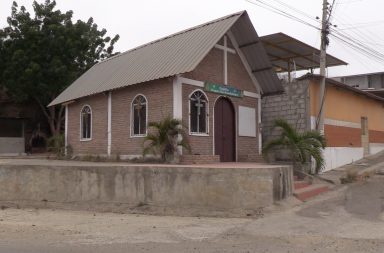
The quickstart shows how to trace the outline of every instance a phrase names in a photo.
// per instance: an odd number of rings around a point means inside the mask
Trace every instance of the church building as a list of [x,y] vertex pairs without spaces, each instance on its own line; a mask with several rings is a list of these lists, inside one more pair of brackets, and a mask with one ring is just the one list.
[[71,147],[74,155],[83,155],[118,156],[128,159],[142,156],[144,138],[149,130],[148,123],[159,121],[168,116],[181,120],[186,129],[192,153],[183,152],[184,160],[204,162],[256,161],[260,158],[261,143],[261,96],[282,92],[283,88],[273,68],[262,44],[246,12],[242,11],[180,32],[138,47],[110,58],[95,65],[80,77],[48,106],[59,105],[65,106],[65,135],[66,147]]

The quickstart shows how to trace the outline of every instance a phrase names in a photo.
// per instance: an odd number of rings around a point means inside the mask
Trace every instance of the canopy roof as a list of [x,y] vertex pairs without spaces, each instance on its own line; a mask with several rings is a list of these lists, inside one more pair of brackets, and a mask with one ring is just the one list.
[[194,27],[138,47],[110,58],[95,65],[80,77],[57,97],[49,106],[65,103],[79,98],[99,93],[153,80],[193,71],[220,39],[227,34],[233,35],[252,72],[263,94],[282,92],[283,88],[274,70],[254,28],[245,10],[237,13]]
[[[271,35],[261,36],[260,38],[268,55],[271,62],[276,72],[289,72],[293,70],[306,70],[315,68],[319,68],[320,64],[320,50],[317,49],[301,41],[282,33],[269,34]],[[331,55],[327,54],[326,61],[326,66],[328,67],[332,66],[347,65],[347,63]]]

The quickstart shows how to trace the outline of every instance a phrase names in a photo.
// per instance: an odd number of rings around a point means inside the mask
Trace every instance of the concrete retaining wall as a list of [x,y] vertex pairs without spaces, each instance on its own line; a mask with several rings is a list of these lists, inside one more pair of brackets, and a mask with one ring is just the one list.
[[235,169],[221,168],[207,168],[144,166],[115,166],[111,167],[67,166],[18,165],[0,164],[0,201],[6,201],[11,202],[16,201],[68,203],[86,203],[96,206],[100,204],[107,206],[106,210],[114,211],[113,206],[123,205],[127,207],[147,206],[158,207],[165,207],[169,209],[188,209],[193,208],[204,210],[205,215],[211,211],[228,211],[236,209],[249,210],[254,210],[271,205],[274,201],[284,199],[292,194],[292,169],[288,166],[266,166],[266,168],[239,168]]

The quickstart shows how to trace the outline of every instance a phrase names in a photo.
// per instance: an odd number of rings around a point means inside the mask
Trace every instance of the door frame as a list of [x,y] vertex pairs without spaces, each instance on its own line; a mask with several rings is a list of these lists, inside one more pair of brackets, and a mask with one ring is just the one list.
[[212,153],[213,151],[212,155],[215,155],[215,110],[216,102],[221,98],[228,99],[232,106],[234,111],[235,125],[235,162],[239,161],[238,160],[238,133],[237,135],[238,129],[238,124],[237,111],[234,102],[228,96],[220,95],[215,100],[213,104],[212,119],[212,145],[213,148]]

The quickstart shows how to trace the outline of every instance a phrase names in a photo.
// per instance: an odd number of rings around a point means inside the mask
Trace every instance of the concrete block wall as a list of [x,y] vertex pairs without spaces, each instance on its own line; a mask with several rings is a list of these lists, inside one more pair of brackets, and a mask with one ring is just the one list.
[[262,98],[262,130],[263,142],[268,140],[277,136],[279,132],[277,130],[273,130],[273,124],[276,119],[284,119],[300,131],[310,130],[310,111],[309,84],[308,80],[303,80],[290,83],[285,83],[283,84],[285,91],[284,93],[270,96],[266,96]]

